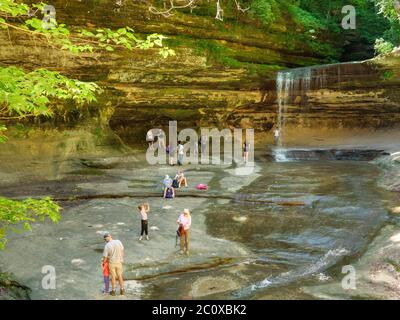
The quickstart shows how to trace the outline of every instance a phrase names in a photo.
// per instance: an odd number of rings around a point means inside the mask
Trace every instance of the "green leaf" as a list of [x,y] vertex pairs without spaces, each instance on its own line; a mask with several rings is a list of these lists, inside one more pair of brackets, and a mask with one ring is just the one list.
[[127,29],[125,28],[121,28],[117,30],[117,33],[121,35],[125,35],[127,33]]
[[28,231],[32,231],[30,224],[27,222],[25,222],[23,228]]
[[47,197],[40,199],[34,199],[30,198],[23,200],[12,200],[4,197],[0,197],[0,248],[4,248],[8,241],[6,237],[9,232],[15,232],[19,233],[23,230],[31,231],[31,224],[39,221],[43,221],[47,219],[55,223],[59,222],[61,218],[61,207],[49,197]]
[[81,30],[81,34],[84,36],[89,37],[95,37],[95,36],[92,32],[85,30]]

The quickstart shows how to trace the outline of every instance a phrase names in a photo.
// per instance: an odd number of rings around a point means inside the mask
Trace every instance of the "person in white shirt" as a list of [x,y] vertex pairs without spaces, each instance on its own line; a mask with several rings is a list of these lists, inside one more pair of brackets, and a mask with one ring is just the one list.
[[183,165],[184,151],[184,147],[181,142],[182,141],[178,141],[177,152],[178,150],[178,165]]
[[180,254],[182,255],[184,254],[184,250],[186,249],[186,253],[189,257],[190,253],[190,237],[191,219],[191,215],[189,209],[184,209],[183,213],[178,218],[177,222],[179,226],[180,240]]
[[108,262],[109,266],[109,270],[111,274],[112,291],[109,293],[114,296],[116,295],[115,288],[115,284],[117,277],[120,287],[120,294],[123,295],[125,294],[123,279],[123,269],[124,251],[124,247],[121,242],[122,241],[117,240],[113,240],[110,233],[104,233],[104,239],[106,243],[103,254],[103,263]]

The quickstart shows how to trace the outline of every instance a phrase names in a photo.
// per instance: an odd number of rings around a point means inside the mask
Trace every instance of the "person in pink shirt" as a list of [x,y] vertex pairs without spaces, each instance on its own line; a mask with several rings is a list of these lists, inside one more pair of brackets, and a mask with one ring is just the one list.
[[148,215],[150,208],[149,204],[147,203],[143,203],[138,206],[138,210],[140,215],[141,221],[141,232],[139,240],[140,242],[142,239],[144,234],[146,235],[146,239],[149,240],[148,231]]
[[186,249],[186,255],[190,256],[190,248],[189,250],[190,242],[190,235],[191,219],[191,215],[189,209],[184,209],[183,213],[180,215],[177,221],[180,227],[180,254],[183,255],[184,253],[185,247]]

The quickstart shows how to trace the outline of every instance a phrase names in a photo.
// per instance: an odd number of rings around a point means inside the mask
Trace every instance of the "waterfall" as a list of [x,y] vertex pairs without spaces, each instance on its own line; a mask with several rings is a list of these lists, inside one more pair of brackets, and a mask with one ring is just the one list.
[[[295,112],[303,110],[305,114],[312,113],[311,106],[319,103],[324,104],[323,97],[311,93],[319,90],[329,88],[332,90],[340,90],[342,85],[349,83],[362,76],[371,75],[370,69],[363,62],[345,62],[343,63],[338,63],[299,68],[278,72],[276,79],[277,113],[276,128],[279,133],[274,151],[275,160],[279,162],[290,160],[291,156],[287,148],[287,128],[296,123],[296,117],[294,117]],[[312,103],[309,103],[309,99],[312,99]],[[296,116],[301,118],[301,114]]]
[[[288,160],[284,146],[285,130],[287,120],[290,106],[299,105],[306,107],[307,105],[308,93],[310,89],[317,90],[327,86],[327,71],[326,66],[320,66],[316,67],[308,67],[300,68],[278,72],[276,82],[277,102],[278,106],[277,123],[277,127],[279,134],[277,141],[277,146],[274,151],[275,160],[279,162],[289,161]],[[337,64],[337,68],[340,69],[340,64]],[[333,65],[329,65],[331,68]]]
[[[287,71],[278,72],[276,83],[277,97],[278,106],[277,125],[279,132],[279,137],[277,143],[278,147],[282,149],[282,140],[285,133],[284,131],[287,117],[286,117],[288,106],[291,104],[298,103],[306,105],[307,93],[310,88],[312,73],[312,68],[299,68]],[[325,76],[321,77],[319,76],[317,80],[320,87],[324,86]]]

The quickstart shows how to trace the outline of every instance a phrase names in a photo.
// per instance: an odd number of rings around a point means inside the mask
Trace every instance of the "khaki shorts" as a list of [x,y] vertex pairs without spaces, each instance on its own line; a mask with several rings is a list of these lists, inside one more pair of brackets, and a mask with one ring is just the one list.
[[123,270],[123,268],[122,263],[110,263],[109,266],[109,270],[113,278],[118,278],[116,277],[122,276]]

